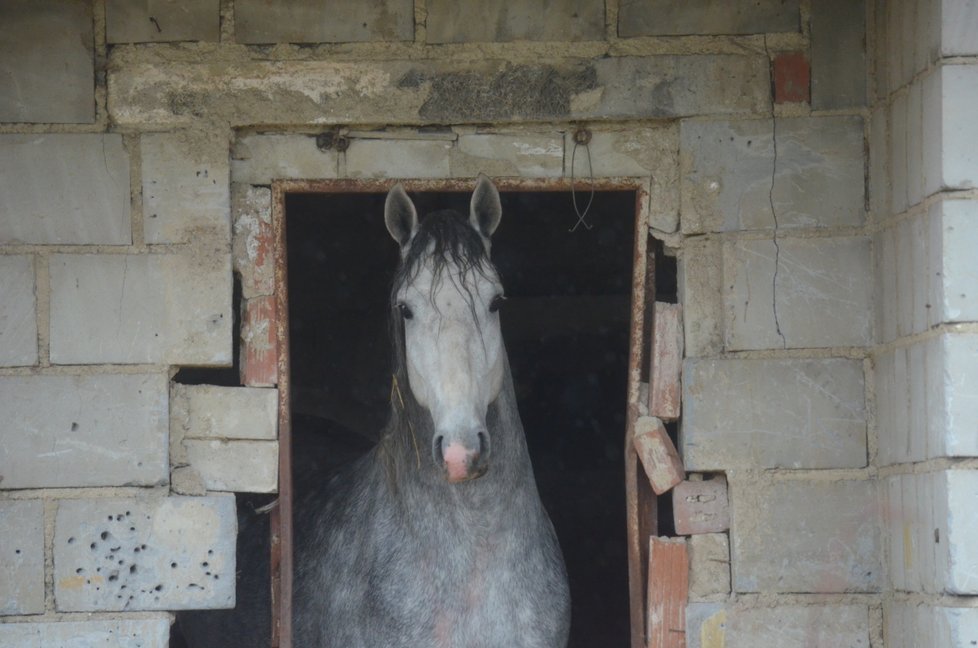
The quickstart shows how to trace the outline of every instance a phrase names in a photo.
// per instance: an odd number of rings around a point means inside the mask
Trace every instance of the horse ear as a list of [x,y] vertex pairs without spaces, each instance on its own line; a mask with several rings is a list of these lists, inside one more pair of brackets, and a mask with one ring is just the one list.
[[389,191],[385,203],[385,223],[389,232],[398,244],[403,248],[409,243],[417,230],[418,220],[416,208],[400,183],[398,183]]
[[484,174],[479,174],[477,184],[471,199],[470,216],[470,224],[488,240],[496,229],[501,219],[501,206],[499,193],[492,181]]

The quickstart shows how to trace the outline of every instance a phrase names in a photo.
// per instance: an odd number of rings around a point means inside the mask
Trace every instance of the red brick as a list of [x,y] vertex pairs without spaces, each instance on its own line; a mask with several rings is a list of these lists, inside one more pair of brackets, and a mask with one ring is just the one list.
[[242,314],[241,337],[240,370],[242,384],[246,386],[264,387],[275,386],[278,381],[278,358],[276,306],[274,296],[265,296],[245,300]]
[[676,533],[682,535],[689,535],[722,532],[729,530],[730,520],[726,478],[719,476],[712,479],[700,481],[684,481],[673,489],[673,508]]
[[678,420],[681,412],[681,369],[684,346],[682,320],[682,309],[681,305],[655,302],[654,309],[653,339],[651,358],[649,396],[649,415],[668,421]]
[[684,538],[662,538],[650,537],[647,619],[647,648],[685,648],[685,612],[688,596],[688,567],[689,563],[686,543]]
[[633,444],[655,494],[661,495],[683,480],[686,475],[677,451],[661,420],[655,417],[641,416],[636,420],[633,440]]
[[776,104],[803,102],[810,103],[810,65],[804,52],[798,51],[778,53],[773,59],[774,99]]

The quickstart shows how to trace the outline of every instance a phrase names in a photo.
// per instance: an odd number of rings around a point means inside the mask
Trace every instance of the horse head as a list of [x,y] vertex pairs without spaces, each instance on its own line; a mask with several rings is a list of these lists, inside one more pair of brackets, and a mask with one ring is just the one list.
[[399,183],[390,190],[385,203],[385,220],[388,230],[400,247],[402,261],[393,286],[391,304],[403,323],[403,362],[410,390],[416,402],[429,413],[434,427],[430,439],[432,459],[448,481],[453,483],[481,477],[488,470],[492,442],[486,421],[488,407],[500,393],[507,366],[498,313],[504,292],[497,272],[489,259],[490,237],[500,222],[501,208],[498,190],[488,178],[481,174],[471,199],[468,218],[454,211],[433,212],[420,221],[414,204]]

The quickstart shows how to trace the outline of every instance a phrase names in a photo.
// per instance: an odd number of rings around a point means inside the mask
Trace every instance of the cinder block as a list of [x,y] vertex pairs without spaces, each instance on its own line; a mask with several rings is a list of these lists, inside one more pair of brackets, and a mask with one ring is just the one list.
[[738,592],[809,592],[814,593],[878,591],[884,581],[881,560],[880,515],[876,481],[839,480],[831,481],[789,480],[755,484],[732,483],[732,517],[731,540],[733,588]]
[[244,300],[241,328],[241,340],[240,369],[242,385],[254,387],[266,387],[275,386],[278,382],[278,350],[276,301],[274,295]]
[[125,245],[131,244],[129,162],[119,134],[48,134],[28,135],[0,134],[0,244],[92,244]]
[[248,44],[271,43],[302,43],[412,40],[414,35],[414,6],[412,0],[349,0],[331,3],[328,13],[324,13],[321,2],[314,0],[297,0],[287,3],[270,3],[263,0],[237,0],[235,7],[235,36],[238,42]]
[[969,648],[978,642],[978,609],[972,608],[946,607],[902,601],[893,601],[883,604],[886,644],[888,648],[915,648],[919,646],[938,646],[950,648]]
[[[95,119],[95,91],[93,13],[91,3],[79,0],[8,0],[0,4],[0,122],[63,123],[92,123]],[[42,174],[43,186],[54,187],[60,185],[48,174]],[[78,170],[75,165],[68,163],[62,170]],[[0,184],[7,171],[0,169]],[[43,50],[37,47],[37,43],[45,43]],[[7,192],[5,188],[0,188],[0,196]],[[77,199],[77,194],[65,193]]]
[[618,35],[622,37],[647,36],[729,34],[746,34],[776,32],[798,32],[800,25],[799,4],[797,0],[766,0],[756,1],[740,0],[721,6],[706,0],[696,0],[678,4],[664,0],[639,0],[624,3],[619,11],[618,22]]
[[687,470],[707,472],[735,468],[784,468],[807,469],[862,467],[866,465],[866,417],[863,368],[861,361],[845,359],[698,359],[686,361],[684,368],[684,417],[682,425],[682,454]]
[[60,501],[56,520],[54,544],[54,582],[56,603],[58,611],[177,610],[233,607],[235,600],[235,548],[237,525],[234,497],[229,494],[205,497],[171,497],[155,499],[81,499]]
[[[970,144],[978,139],[978,125],[972,117],[974,112],[969,108],[978,102],[978,69],[970,65],[943,65],[934,72],[933,79],[924,79],[923,111],[925,120],[924,141],[925,150],[929,149],[930,155],[925,154],[926,189],[929,194],[941,189],[968,189],[978,186],[975,170],[978,166],[978,154]],[[927,141],[928,137],[936,137],[938,141]],[[928,110],[937,110],[934,114],[928,115]]]
[[869,192],[870,210],[879,218],[889,214],[889,198],[887,166],[887,111],[885,107],[878,107],[872,113],[870,119],[870,139],[868,148],[869,162]]
[[903,213],[908,205],[907,179],[908,167],[907,133],[908,129],[908,93],[900,93],[894,96],[890,110],[889,120],[890,124],[890,139],[888,143],[889,161],[889,166],[891,178],[890,189],[890,200],[891,208],[895,214]]
[[427,7],[426,38],[429,43],[496,42],[521,41],[600,41],[605,38],[605,17],[604,4],[599,0],[528,1],[516,4],[502,0],[431,0]]
[[346,153],[346,174],[350,177],[396,178],[405,177],[446,177],[450,175],[450,156],[453,143],[442,140],[384,140],[365,139],[353,141]]
[[44,536],[43,505],[40,500],[0,500],[0,615],[27,614],[38,614],[44,612]]
[[242,296],[246,299],[273,294],[275,283],[274,274],[275,258],[274,249],[275,243],[271,220],[271,192],[268,188],[248,185],[234,184],[231,191],[232,216],[233,220],[232,257],[234,270],[241,278]]
[[224,491],[266,493],[276,492],[278,488],[278,464],[279,458],[277,441],[254,441],[211,439],[187,439],[183,441],[189,463],[201,478],[208,491]]
[[133,485],[147,486],[165,483],[168,471],[167,424],[167,387],[165,374],[97,374],[85,376],[53,375],[12,376],[0,377],[0,417],[5,423],[4,441],[0,446],[0,489]]
[[165,0],[147,0],[140,2],[129,0],[107,0],[105,12],[107,43],[131,43],[185,41],[218,41],[220,34],[220,11],[219,0],[185,0],[178,4]]
[[16,623],[0,624],[0,644],[8,648],[90,648],[94,646],[101,648],[168,648],[170,632],[170,617],[164,615],[147,618],[133,619],[101,619],[86,621],[68,621],[62,622],[36,621],[28,623]]
[[681,375],[683,352],[682,305],[654,302],[653,330],[648,408],[651,415],[663,420],[677,421],[681,412]]
[[192,438],[273,440],[277,438],[278,404],[278,391],[274,389],[264,389],[245,387],[226,387],[210,385],[191,385],[173,384],[171,391],[171,430],[177,425],[181,437]]
[[[660,119],[706,114],[764,114],[770,110],[769,70],[766,55],[718,54],[689,56],[671,55],[542,59],[527,63],[490,58],[474,62],[465,59],[376,61],[355,60],[149,62],[109,67],[108,113],[117,126],[161,129],[194,124],[198,113],[234,126],[291,126],[298,123],[347,124],[355,117],[356,123],[415,125],[559,120]],[[422,167],[410,167],[413,176],[426,170]]]
[[[773,202],[779,228],[824,227],[861,224],[864,220],[864,155],[862,119],[857,117],[779,118],[773,126],[771,119],[698,122],[683,122],[681,126],[682,230],[686,233],[772,228],[776,224],[771,208]],[[775,170],[775,136],[777,140],[777,166]]]
[[633,443],[653,490],[657,495],[661,495],[683,480],[685,473],[677,451],[660,419],[649,416],[641,416],[635,421]]
[[147,243],[183,243],[208,236],[218,242],[230,243],[230,217],[228,143],[222,132],[215,135],[190,131],[174,133],[143,135],[140,141],[144,222],[144,236]]
[[457,147],[451,151],[450,165],[452,177],[474,177],[481,172],[493,177],[509,176],[538,178],[549,177],[560,177],[563,171],[564,157],[563,138],[558,134],[484,133],[459,134]]
[[775,104],[796,103],[809,103],[811,99],[811,71],[809,62],[804,52],[800,51],[777,53],[772,60],[774,95]]
[[28,366],[36,364],[38,359],[37,319],[36,310],[34,256],[0,256],[0,304],[0,366]]
[[865,45],[866,39],[866,5],[864,0],[830,0],[820,2],[812,6],[811,23],[812,73],[812,109],[819,110],[856,108],[866,106],[867,75]]
[[940,20],[935,20],[935,31],[939,31],[940,44],[940,54],[945,57],[954,56],[973,56],[978,55],[978,32],[973,28],[978,22],[978,8],[972,0],[933,0],[940,5]]
[[151,363],[206,365],[226,365],[231,363],[232,289],[230,253],[222,245],[216,250],[194,248],[191,253],[135,255],[56,255],[51,258],[51,359],[54,364]]
[[679,538],[664,538],[650,537],[649,542],[648,588],[647,603],[647,647],[652,648],[685,648],[685,612],[688,596],[689,559],[685,539]]
[[338,154],[334,148],[323,151],[317,147],[315,136],[298,134],[254,134],[238,137],[233,146],[231,165],[231,177],[235,183],[258,185],[269,185],[273,179],[329,179],[337,177]]
[[718,603],[691,603],[687,609],[686,648],[808,648],[828,646],[835,648],[865,648],[870,645],[870,622],[868,608],[862,605],[779,605],[775,607],[757,608],[725,606]]
[[689,600],[694,601],[701,601],[713,598],[725,598],[730,592],[730,557],[728,536],[724,533],[711,533],[691,536],[687,541],[689,556]]
[[931,235],[939,237],[939,243],[932,242],[932,264],[937,267],[930,268],[933,278],[940,283],[940,291],[933,295],[930,324],[978,321],[978,266],[974,261],[974,252],[978,247],[978,200],[946,200],[934,205],[931,210],[931,218],[935,220],[931,225]]
[[576,155],[574,151],[573,130],[565,133],[565,176],[571,177],[573,161],[573,176],[585,183],[588,176],[588,149],[590,153],[591,171],[595,177],[650,177],[650,223],[653,228],[665,232],[675,232],[678,226],[679,213],[679,128],[675,123],[664,126],[631,128],[623,131],[592,130],[592,138],[586,149],[578,144]]
[[[978,335],[949,333],[929,342],[931,354],[926,360],[928,377],[939,380],[940,400],[936,402],[928,402],[926,406],[927,420],[941,436],[943,443],[931,443],[939,448],[939,452],[931,452],[932,456],[972,457],[978,455],[978,439],[975,434],[974,423],[978,418],[978,367],[974,361],[978,356]],[[932,394],[934,390],[929,387],[928,392]]]
[[699,357],[719,354],[723,348],[722,330],[723,314],[723,305],[720,288],[723,284],[723,254],[720,240],[708,237],[693,237],[685,240],[678,262],[678,279],[680,298],[684,312],[684,326],[685,352],[688,357]]
[[730,526],[730,518],[726,477],[717,476],[711,479],[696,481],[684,481],[676,486],[673,492],[673,510],[676,533],[682,535],[713,534],[727,531]]
[[978,471],[970,470],[956,469],[946,471],[945,476],[947,487],[947,510],[948,516],[946,520],[947,538],[947,573],[946,592],[957,595],[978,595],[978,518],[974,515],[976,502],[978,502]]
[[841,346],[865,346],[873,344],[873,277],[870,239],[862,237],[852,238],[780,239],[777,248],[772,240],[736,240],[725,243],[723,254],[724,265],[725,347],[730,350],[785,348],[821,348]]

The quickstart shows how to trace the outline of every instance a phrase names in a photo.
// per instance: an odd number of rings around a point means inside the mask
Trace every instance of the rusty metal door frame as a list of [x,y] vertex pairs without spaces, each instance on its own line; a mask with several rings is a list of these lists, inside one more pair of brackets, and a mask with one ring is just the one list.
[[[643,561],[639,538],[655,534],[655,499],[642,493],[635,453],[631,441],[638,412],[639,388],[647,338],[645,322],[650,321],[647,313],[655,298],[647,296],[647,288],[654,290],[654,263],[648,262],[649,202],[648,178],[596,178],[576,183],[566,178],[498,178],[493,181],[501,192],[584,191],[634,191],[636,198],[632,290],[625,434],[626,521],[628,532],[629,592],[632,647],[639,648],[644,644],[645,577],[647,570],[647,558]],[[271,554],[272,648],[292,648],[293,519],[292,514],[293,499],[291,453],[291,387],[289,341],[286,195],[291,194],[314,193],[332,194],[353,193],[386,193],[395,181],[382,179],[336,179],[332,180],[274,180],[271,185],[275,270],[275,295],[278,351],[279,427],[279,496],[270,518]],[[472,179],[405,179],[400,181],[408,192],[469,192],[474,187]]]

